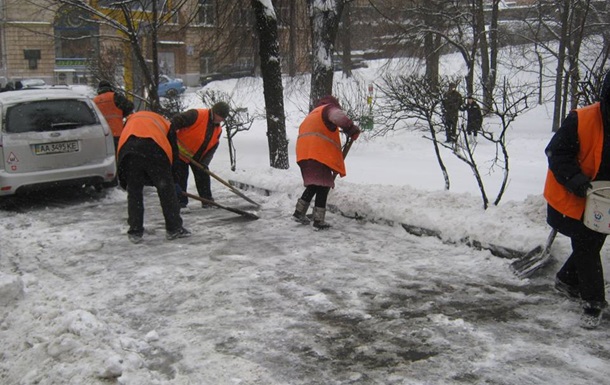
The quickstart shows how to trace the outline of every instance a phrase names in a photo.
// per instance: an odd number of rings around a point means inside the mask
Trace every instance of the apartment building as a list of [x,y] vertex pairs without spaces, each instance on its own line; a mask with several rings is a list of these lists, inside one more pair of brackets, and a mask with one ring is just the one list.
[[[40,78],[51,84],[88,84],[92,62],[98,60],[121,64],[124,71],[128,72],[136,69],[131,56],[132,47],[119,39],[123,35],[106,23],[93,21],[80,9],[68,6],[59,1],[39,0],[24,2],[20,0],[0,0],[0,84],[27,78]],[[199,84],[203,75],[223,71],[248,71],[254,74],[258,58],[258,49],[250,0],[188,0],[178,13],[172,15],[160,28],[157,47],[160,73],[182,78],[186,84],[191,86]],[[289,0],[276,0],[275,3],[278,11],[280,44],[285,62],[294,65],[297,71],[306,71],[309,39],[304,31],[309,27],[304,2],[293,2]],[[151,58],[150,29],[142,23],[138,37],[147,57]],[[107,14],[116,10],[113,0],[91,0],[87,3],[98,11]],[[177,0],[156,0],[161,12],[171,13],[172,6]],[[133,12],[150,12],[150,8],[143,10],[134,5]]]

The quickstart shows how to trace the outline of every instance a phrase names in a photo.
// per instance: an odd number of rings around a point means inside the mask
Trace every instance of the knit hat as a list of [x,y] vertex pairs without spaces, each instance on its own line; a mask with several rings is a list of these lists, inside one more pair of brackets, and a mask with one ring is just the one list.
[[213,105],[212,109],[213,113],[225,119],[229,116],[230,112],[230,106],[225,102],[221,101]]
[[98,87],[98,93],[103,92],[112,91],[113,89],[113,88],[110,82],[106,80],[103,80],[99,82]]

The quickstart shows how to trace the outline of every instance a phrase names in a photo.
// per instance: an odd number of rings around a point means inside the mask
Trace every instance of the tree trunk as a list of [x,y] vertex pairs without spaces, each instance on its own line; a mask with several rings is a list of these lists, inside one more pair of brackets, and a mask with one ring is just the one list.
[[290,2],[290,8],[289,31],[289,39],[288,72],[290,77],[294,77],[296,75],[296,71],[297,41],[296,42],[298,32],[297,27],[297,19],[296,12],[297,6],[294,2]]
[[347,3],[344,8],[343,15],[342,29],[341,33],[342,49],[342,58],[343,76],[349,79],[352,75],[352,69],[351,46],[351,6]]
[[259,35],[261,66],[267,123],[267,134],[269,147],[270,167],[282,169],[289,169],[288,144],[286,136],[282,78],[277,26],[277,20],[273,8],[268,9],[261,0],[251,0],[255,15],[257,31]]
[[562,119],[561,112],[562,108],[562,96],[563,82],[564,68],[566,57],[566,45],[568,37],[568,32],[569,16],[571,8],[571,0],[563,0],[561,19],[561,35],[559,43],[559,48],[557,54],[557,65],[555,87],[555,95],[552,131],[555,132],[559,129],[560,123]]
[[149,92],[149,100],[152,111],[159,112],[161,108],[158,92],[159,76],[158,53],[158,17],[157,2],[152,0],[152,22],[150,23],[151,33],[151,42],[152,48],[151,52],[152,60],[152,71],[153,79],[151,88]]
[[332,95],[333,87],[333,68],[332,59],[334,50],[333,45],[336,39],[339,21],[342,13],[343,5],[340,1],[322,0],[307,0],[309,10],[312,40],[312,68],[310,98],[310,108],[312,108],[321,97],[328,95]]
[[438,87],[439,83],[440,61],[440,48],[442,36],[432,33],[426,33],[424,39],[425,42],[424,47],[425,52],[426,74],[426,79],[434,88]]
[[477,42],[479,42],[479,46],[481,61],[481,72],[483,91],[483,110],[486,111],[489,109],[491,96],[489,84],[490,76],[490,59],[488,41],[487,36],[484,10],[483,5],[483,0],[476,0],[473,6],[474,21],[473,24],[474,29],[473,38],[473,59],[475,56],[474,54],[477,50]]

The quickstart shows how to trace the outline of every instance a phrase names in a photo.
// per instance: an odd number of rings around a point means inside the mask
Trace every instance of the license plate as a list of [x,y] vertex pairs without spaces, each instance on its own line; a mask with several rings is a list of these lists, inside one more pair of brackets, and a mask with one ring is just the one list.
[[34,153],[37,155],[41,155],[62,153],[66,153],[75,152],[79,151],[79,145],[78,141],[67,141],[63,142],[59,142],[40,144],[34,144]]

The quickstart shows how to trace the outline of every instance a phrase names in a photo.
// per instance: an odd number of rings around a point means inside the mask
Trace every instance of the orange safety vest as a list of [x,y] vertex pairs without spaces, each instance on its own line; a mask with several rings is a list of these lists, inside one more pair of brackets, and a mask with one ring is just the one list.
[[322,113],[325,105],[316,108],[309,113],[299,127],[299,135],[297,139],[296,147],[297,163],[301,161],[310,159],[315,160],[327,166],[342,177],[346,175],[345,165],[342,153],[340,134],[338,127],[334,132],[329,130],[323,120]]
[[[598,173],[600,167],[604,137],[603,124],[600,103],[594,103],[594,104],[575,110],[578,117],[578,137],[580,145],[578,156],[578,161],[584,175],[588,176],[592,181]],[[557,181],[551,170],[548,170],[544,191],[544,196],[551,207],[563,214],[571,218],[579,220],[581,219],[585,209],[586,198],[579,197],[571,193],[562,185]]]
[[114,102],[114,92],[106,92],[97,96],[93,98],[93,100],[100,110],[102,114],[108,123],[112,132],[114,137],[119,137],[123,129],[123,111],[116,106]]
[[[191,158],[197,154],[199,159],[194,159],[198,161],[203,158],[207,152],[219,143],[222,130],[221,126],[214,126],[211,136],[207,135],[208,125],[212,112],[207,109],[197,109],[198,115],[197,120],[190,126],[177,130],[177,135],[179,146],[181,151],[185,151]],[[186,163],[190,163],[189,160],[180,155],[180,159]],[[202,146],[205,146],[201,152],[200,150]],[[207,136],[208,142],[205,142]]]
[[170,164],[173,162],[173,153],[171,145],[167,137],[170,126],[170,122],[162,116],[156,113],[148,111],[139,111],[129,116],[119,140],[117,154],[130,136],[136,136],[142,138],[152,138],[164,151],[168,157]]

